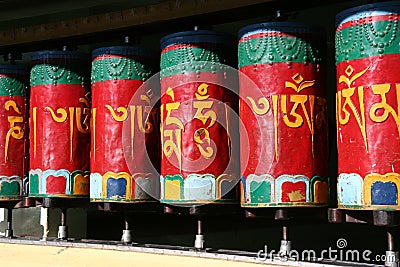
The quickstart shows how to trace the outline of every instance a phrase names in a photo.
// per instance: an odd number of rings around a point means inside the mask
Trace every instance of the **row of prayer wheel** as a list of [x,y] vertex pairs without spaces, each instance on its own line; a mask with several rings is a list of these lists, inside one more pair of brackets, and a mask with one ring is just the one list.
[[[122,202],[133,203],[159,199],[162,203],[176,204],[231,203],[237,201],[239,187],[241,206],[248,207],[324,206],[328,204],[334,184],[328,181],[328,116],[325,79],[327,66],[324,60],[325,33],[321,29],[294,22],[269,22],[247,26],[239,31],[237,51],[233,36],[206,30],[199,30],[175,33],[161,39],[161,55],[136,46],[117,46],[98,48],[92,52],[91,75],[89,71],[90,61],[87,55],[74,51],[41,51],[32,54],[32,69],[16,65],[0,65],[0,201],[19,200],[25,193],[32,197],[87,198],[95,202]],[[336,106],[338,161],[337,198],[339,207],[347,209],[399,209],[400,178],[400,79],[396,69],[400,63],[399,2],[387,2],[361,6],[346,10],[337,15],[335,36],[337,83]]]

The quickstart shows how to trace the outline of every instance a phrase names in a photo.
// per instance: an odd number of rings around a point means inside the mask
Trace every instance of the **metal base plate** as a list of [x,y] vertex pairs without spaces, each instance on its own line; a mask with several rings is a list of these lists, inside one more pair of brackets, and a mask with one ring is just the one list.
[[308,221],[310,220],[319,221],[317,220],[326,221],[327,217],[327,208],[320,208],[312,207],[314,208],[294,207],[290,207],[286,208],[266,208],[262,209],[258,208],[256,209],[245,209],[245,214],[246,218],[259,218],[275,220],[293,220],[291,219]]
[[227,203],[224,204],[220,203],[211,203],[213,204],[194,206],[180,206],[164,205],[164,213],[169,214],[185,215],[208,216],[220,216],[236,214],[242,213],[242,211],[237,204]]
[[328,221],[332,223],[360,223],[371,224],[377,226],[382,226],[389,227],[400,226],[400,212],[391,210],[390,211],[382,210],[349,210],[334,208],[328,208]]

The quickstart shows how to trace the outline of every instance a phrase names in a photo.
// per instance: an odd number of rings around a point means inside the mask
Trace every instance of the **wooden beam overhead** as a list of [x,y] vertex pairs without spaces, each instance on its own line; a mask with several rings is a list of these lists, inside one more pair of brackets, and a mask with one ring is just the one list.
[[178,19],[195,16],[244,7],[257,4],[275,1],[273,0],[172,0],[146,6],[127,9],[119,11],[60,21],[5,30],[0,31],[0,47],[65,38],[73,37],[127,28],[142,25],[158,23],[169,20]]

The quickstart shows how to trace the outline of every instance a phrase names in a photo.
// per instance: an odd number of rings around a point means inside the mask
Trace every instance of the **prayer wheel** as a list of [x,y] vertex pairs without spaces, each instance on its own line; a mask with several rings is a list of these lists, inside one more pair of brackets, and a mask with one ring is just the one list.
[[38,197],[80,198],[89,196],[90,121],[90,89],[88,80],[90,63],[86,54],[74,51],[40,51],[31,54],[32,66],[30,78],[31,91],[30,100],[30,160],[29,183],[29,196]]
[[400,164],[399,160],[400,146],[400,121],[399,117],[400,93],[400,79],[397,70],[400,60],[399,44],[400,40],[399,24],[400,2],[383,2],[360,6],[343,11],[336,16],[336,33],[335,38],[337,81],[337,95],[336,99],[338,158],[338,204],[340,208],[377,210],[382,209],[400,209],[399,203],[400,185]]
[[[92,113],[90,195],[91,201],[98,202],[139,202],[149,200],[151,196],[155,196],[158,186],[157,170],[159,170],[159,114],[156,108],[152,108],[157,100],[155,96],[160,94],[147,90],[143,91],[142,86],[145,81],[155,73],[157,58],[151,51],[137,46],[113,46],[95,49],[92,53]],[[127,129],[126,135],[122,134]]]
[[243,124],[240,131],[241,145],[241,206],[246,207],[320,206],[327,204],[329,199],[328,152],[327,103],[325,93],[323,57],[323,47],[324,33],[318,28],[296,22],[268,22],[245,27],[240,30],[238,48],[240,79],[240,117]]
[[233,132],[237,135],[233,114],[237,106],[237,97],[235,93],[224,85],[238,78],[227,73],[228,66],[236,56],[233,47],[234,39],[229,35],[208,30],[195,30],[171,34],[161,39],[161,130],[162,150],[161,173],[161,202],[173,204],[205,204],[213,202],[225,203],[234,201],[236,197],[235,184],[238,180],[238,174],[234,166],[239,156],[230,150],[236,145],[231,137]]
[[27,96],[29,83],[29,67],[9,64],[7,65],[0,65],[0,119],[2,120],[0,130],[0,139],[2,144],[0,151],[0,201],[4,201],[17,200],[21,199],[24,190],[24,186],[27,184],[28,168],[29,163],[28,158],[28,124],[27,120],[28,104]]

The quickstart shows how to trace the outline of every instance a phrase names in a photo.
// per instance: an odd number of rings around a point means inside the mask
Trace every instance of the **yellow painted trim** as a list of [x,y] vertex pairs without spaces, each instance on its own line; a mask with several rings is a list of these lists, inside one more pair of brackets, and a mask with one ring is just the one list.
[[83,266],[87,267],[116,266],[125,266],[180,267],[198,267],[202,266],[225,267],[250,267],[259,266],[260,263],[263,267],[274,266],[284,266],[282,265],[273,265],[262,263],[241,262],[229,260],[204,258],[195,256],[182,256],[140,252],[114,250],[108,249],[84,248],[55,246],[14,244],[10,244],[0,243],[0,260],[2,266],[13,267],[55,267],[78,267]]
[[74,145],[73,147],[74,135],[74,109],[73,107],[69,107],[70,119],[70,152],[70,162],[73,162],[74,154],[73,155],[73,151]]
[[[314,184],[313,188],[314,192],[314,202],[319,203],[328,203],[329,201],[329,183],[326,181],[317,180]],[[326,188],[323,187],[326,186]]]
[[396,173],[388,173],[384,175],[374,173],[372,174],[368,174],[364,179],[363,193],[364,199],[364,204],[367,205],[372,205],[372,198],[371,194],[372,184],[377,181],[384,182],[392,182],[396,184],[398,192],[397,197],[398,201],[400,201],[400,175]]
[[182,193],[183,185],[183,180],[177,179],[165,179],[164,177],[164,199],[167,200],[180,200],[182,199],[183,191]]
[[222,191],[222,182],[225,181],[232,181],[232,175],[225,174],[221,174],[216,180],[216,199],[218,200],[222,199],[223,196],[221,195]]
[[92,131],[93,149],[93,161],[95,161],[96,157],[97,150],[96,147],[96,118],[97,108],[93,108],[92,111]]
[[[73,184],[74,184],[73,190],[73,194],[76,195],[89,195],[90,191],[89,189],[90,181],[89,174],[84,175],[82,174],[77,174],[74,178]],[[85,185],[83,189],[81,186],[83,184]]]
[[242,182],[240,180],[239,184],[240,182],[240,204],[242,205],[246,204],[245,197],[245,190]]
[[339,203],[338,207],[339,209],[350,210],[381,210],[394,211],[398,211],[400,210],[400,206],[390,205],[363,205],[365,204],[359,205],[340,205]]
[[34,157],[36,157],[37,138],[37,107],[34,107],[32,112],[33,112],[32,120],[33,122],[33,132],[34,138],[33,142],[34,150],[33,148],[34,152]]

